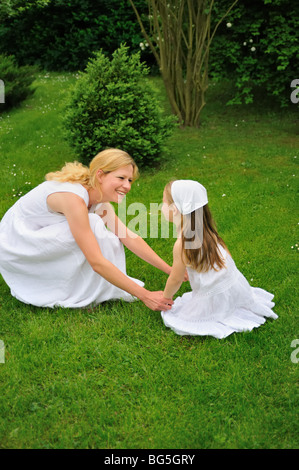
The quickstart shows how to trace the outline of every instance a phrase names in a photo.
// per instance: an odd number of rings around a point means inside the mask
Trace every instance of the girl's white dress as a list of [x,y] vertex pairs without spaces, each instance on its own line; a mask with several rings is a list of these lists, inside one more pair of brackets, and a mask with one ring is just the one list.
[[[112,299],[121,299],[132,302],[135,298],[126,292],[111,284],[93,270],[73,238],[65,216],[50,210],[47,204],[47,197],[54,192],[70,192],[82,197],[88,208],[89,198],[87,190],[80,184],[64,183],[53,181],[46,181],[41,184],[19,199],[6,213],[0,223],[0,273],[11,290],[11,294],[22,302],[37,306],[48,307],[58,306],[76,308],[94,305]],[[95,235],[104,256],[126,275],[126,268],[124,247],[118,238],[106,228],[101,218],[96,213],[89,213],[89,219],[91,228]],[[145,285],[142,281],[130,278],[140,285]],[[93,206],[90,211],[94,210]]]
[[219,247],[222,255],[226,262],[226,267],[218,271],[211,269],[205,273],[200,273],[191,268],[187,268],[192,291],[184,294],[180,297],[176,298],[171,310],[161,312],[164,323],[179,335],[209,335],[220,339],[226,337],[235,332],[250,331],[254,328],[262,325],[267,317],[275,319],[279,317],[271,309],[276,305],[272,301],[274,295],[262,289],[251,287],[244,276],[237,268],[232,258],[220,245]]

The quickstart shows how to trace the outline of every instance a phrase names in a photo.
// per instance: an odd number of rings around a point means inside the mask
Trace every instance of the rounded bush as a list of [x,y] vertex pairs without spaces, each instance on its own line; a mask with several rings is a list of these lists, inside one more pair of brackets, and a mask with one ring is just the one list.
[[148,68],[140,62],[140,53],[129,56],[127,46],[122,46],[113,53],[111,61],[101,52],[97,52],[87,65],[85,72],[81,72],[67,104],[64,122],[67,137],[81,160],[86,164],[100,151],[109,147],[120,148],[128,152],[140,166],[148,166],[160,160],[164,140],[173,130],[175,124],[173,116],[164,116],[153,91],[145,78],[148,73]]

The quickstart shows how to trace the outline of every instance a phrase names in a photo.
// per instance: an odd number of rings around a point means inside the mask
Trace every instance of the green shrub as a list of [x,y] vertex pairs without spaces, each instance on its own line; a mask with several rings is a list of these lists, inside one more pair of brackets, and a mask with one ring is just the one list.
[[0,103],[0,112],[16,106],[34,92],[34,89],[30,86],[34,80],[37,69],[31,66],[25,66],[19,67],[16,62],[13,56],[0,55],[0,79],[4,82],[5,88],[5,103]]
[[81,72],[67,104],[64,122],[67,138],[74,147],[81,161],[88,163],[99,151],[109,147],[120,148],[128,152],[140,166],[148,166],[159,161],[161,154],[164,139],[170,134],[174,127],[174,118],[170,116],[164,116],[159,107],[158,102],[146,78],[149,69],[140,60],[140,53],[128,55],[128,48],[123,45],[114,52],[110,61],[102,52],[97,52],[87,65],[85,72]]

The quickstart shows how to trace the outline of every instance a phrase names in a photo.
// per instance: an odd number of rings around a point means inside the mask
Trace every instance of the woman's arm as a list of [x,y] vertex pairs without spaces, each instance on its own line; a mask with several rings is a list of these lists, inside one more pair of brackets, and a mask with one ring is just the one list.
[[172,299],[173,295],[179,290],[184,279],[185,271],[186,271],[186,267],[182,260],[181,253],[181,241],[180,239],[176,241],[173,250],[173,264],[172,269],[165,286],[164,292],[164,296]]
[[87,207],[82,198],[72,193],[55,193],[48,197],[48,204],[50,208],[65,215],[72,233],[76,242],[82,251],[93,270],[103,277],[109,282],[138,298],[148,307],[153,310],[170,309],[172,301],[163,297],[163,293],[159,291],[155,292],[151,292],[140,286],[125,275],[119,269],[103,256],[95,236],[90,227]]
[[119,219],[115,213],[113,206],[109,203],[104,203],[100,207],[96,212],[100,215],[107,226],[121,241],[127,248],[139,257],[150,264],[159,269],[167,274],[171,273],[171,267],[157,255],[153,249],[138,235],[127,228],[125,224]]

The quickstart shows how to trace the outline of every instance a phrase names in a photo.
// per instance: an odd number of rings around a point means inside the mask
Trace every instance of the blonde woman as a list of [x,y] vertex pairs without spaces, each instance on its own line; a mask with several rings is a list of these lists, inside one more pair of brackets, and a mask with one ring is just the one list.
[[51,307],[58,306],[76,308],[94,305],[113,299],[133,300],[137,297],[151,310],[168,310],[174,302],[164,298],[162,291],[152,292],[143,287],[143,282],[129,277],[126,273],[124,245],[139,257],[161,270],[169,274],[171,269],[147,244],[142,238],[132,234],[116,215],[111,202],[120,203],[126,194],[130,191],[132,182],[138,177],[138,169],[134,161],[126,152],[116,149],[110,149],[100,152],[91,162],[89,168],[77,162],[65,164],[61,171],[46,174],[46,180],[21,198],[7,211],[0,224],[0,272],[11,290],[11,294],[22,302],[43,307]]

